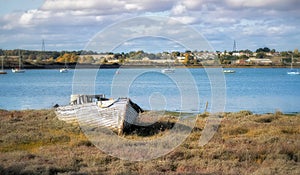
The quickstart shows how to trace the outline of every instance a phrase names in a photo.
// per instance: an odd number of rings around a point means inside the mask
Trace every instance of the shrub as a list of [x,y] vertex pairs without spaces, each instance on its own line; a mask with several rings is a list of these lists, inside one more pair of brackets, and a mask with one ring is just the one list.
[[235,128],[234,128],[228,131],[228,134],[231,135],[236,135],[245,134],[250,130],[244,127],[237,127]]
[[271,115],[264,115],[266,116],[262,115],[264,116],[260,116],[256,119],[255,120],[256,122],[261,123],[270,123],[278,118],[277,116]]

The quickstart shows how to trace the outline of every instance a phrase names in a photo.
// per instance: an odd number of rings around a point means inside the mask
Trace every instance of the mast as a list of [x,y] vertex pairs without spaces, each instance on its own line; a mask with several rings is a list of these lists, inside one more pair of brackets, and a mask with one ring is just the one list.
[[21,69],[21,60],[20,49],[19,52],[19,69]]
[[293,69],[293,55],[291,53],[291,69]]
[[1,67],[1,71],[5,70],[3,68],[3,60],[4,58],[2,56]]
[[42,42],[42,46],[41,55],[41,59],[44,59],[45,47],[45,43],[43,38]]

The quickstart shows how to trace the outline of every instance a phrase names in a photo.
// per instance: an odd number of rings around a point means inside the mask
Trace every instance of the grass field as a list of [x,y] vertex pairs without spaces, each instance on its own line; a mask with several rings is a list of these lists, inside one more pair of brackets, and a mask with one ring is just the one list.
[[[300,114],[288,115],[280,113],[257,115],[247,111],[221,114],[222,121],[216,133],[209,143],[203,146],[199,146],[199,139],[207,119],[207,114],[198,115],[196,124],[188,138],[182,144],[166,155],[152,160],[135,162],[123,160],[105,154],[96,147],[86,138],[78,124],[68,124],[57,119],[53,110],[38,110],[10,111],[0,110],[0,174],[106,174],[271,174],[300,174]],[[167,113],[151,126],[133,128],[125,133],[124,138],[134,140],[159,138],[171,129],[176,121],[177,113]]]

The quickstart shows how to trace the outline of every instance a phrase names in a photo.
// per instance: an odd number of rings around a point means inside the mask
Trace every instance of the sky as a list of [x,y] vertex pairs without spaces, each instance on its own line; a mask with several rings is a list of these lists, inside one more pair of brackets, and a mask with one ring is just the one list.
[[[266,47],[280,51],[300,49],[300,0],[197,0],[43,0],[0,0],[1,5],[0,14],[0,49],[17,49],[42,50],[42,40],[44,40],[46,50],[81,50],[92,49],[99,52],[111,51],[118,52],[126,52],[140,50],[151,52],[194,50],[206,50],[208,45],[212,50],[225,51],[232,51],[235,39],[237,50],[249,49],[253,51],[262,47]],[[206,42],[205,47],[201,42]],[[91,47],[91,43],[96,44]],[[193,47],[189,43],[194,43]]]

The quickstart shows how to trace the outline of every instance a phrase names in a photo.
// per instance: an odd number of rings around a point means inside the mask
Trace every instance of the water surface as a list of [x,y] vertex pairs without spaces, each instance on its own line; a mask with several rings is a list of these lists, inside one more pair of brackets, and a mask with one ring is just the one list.
[[[146,69],[142,71],[138,69],[102,69],[98,71],[93,85],[97,94],[106,94],[107,97],[115,97],[118,93],[115,91],[125,91],[131,99],[146,109],[156,109],[178,111],[182,110],[182,103],[186,104],[189,99],[193,99],[194,95],[199,95],[199,110],[203,111],[207,101],[209,105],[208,110],[211,106],[212,92],[211,83],[205,69],[200,68],[198,69],[190,69],[188,70],[195,82],[191,82],[189,78],[185,78],[186,74],[182,72],[184,70],[176,69],[174,76],[179,77],[180,84],[167,75],[160,73],[160,69]],[[226,81],[226,104],[223,109],[228,112],[244,110],[249,110],[258,113],[263,113],[274,112],[277,110],[287,113],[300,112],[300,75],[287,75],[288,69],[280,68],[236,68],[236,73],[223,75]],[[10,72],[6,75],[0,75],[0,108],[10,110],[50,108],[56,104],[64,105],[68,104],[72,89],[74,69],[67,73],[61,73],[57,70],[28,70],[23,74],[14,74]],[[83,90],[92,85],[85,83],[85,78],[89,78],[89,71],[96,71],[94,70],[80,70],[85,72],[80,83],[75,85]],[[188,89],[196,84],[197,92]],[[186,97],[181,97],[183,93]]]

